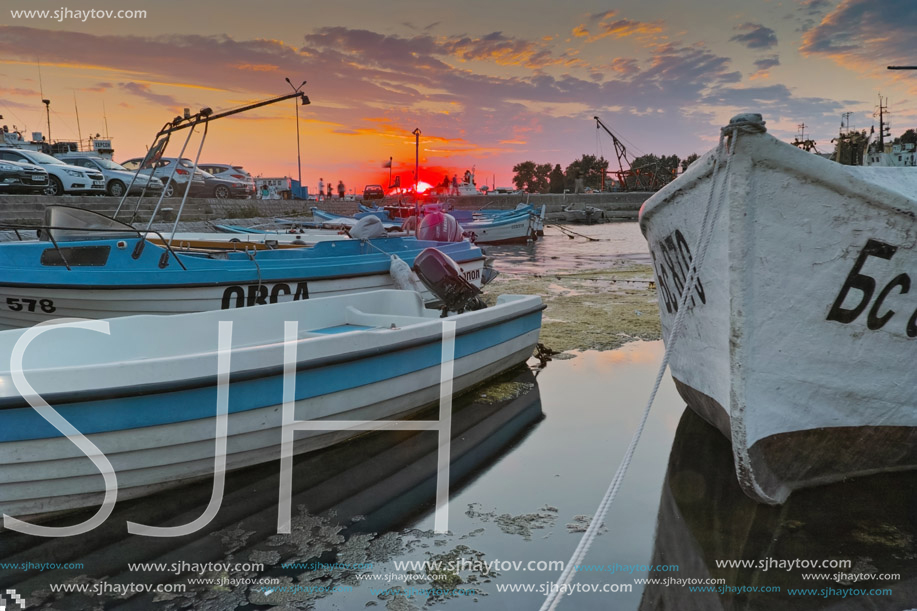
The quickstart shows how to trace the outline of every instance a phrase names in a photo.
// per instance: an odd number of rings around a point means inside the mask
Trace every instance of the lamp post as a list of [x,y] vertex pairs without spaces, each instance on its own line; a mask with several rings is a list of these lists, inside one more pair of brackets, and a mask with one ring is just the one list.
[[420,223],[419,212],[418,187],[419,175],[419,138],[421,134],[421,130],[418,128],[414,128],[416,129],[412,132],[415,136],[415,162],[414,185],[415,209],[415,216],[416,220],[415,229],[415,237],[418,233]]
[[[298,105],[294,99],[296,122],[297,154],[299,190],[301,196],[302,192],[301,160],[300,133],[299,126]],[[304,80],[298,88],[294,86],[288,77],[284,80],[293,88],[294,92],[299,92],[306,83]],[[303,105],[309,103],[307,97],[303,97],[302,101]]]

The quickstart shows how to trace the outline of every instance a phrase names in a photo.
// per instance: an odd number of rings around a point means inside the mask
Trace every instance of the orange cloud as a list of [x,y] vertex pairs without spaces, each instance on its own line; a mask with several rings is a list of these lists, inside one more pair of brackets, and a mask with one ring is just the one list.
[[246,70],[258,72],[268,72],[275,71],[279,70],[279,66],[270,64],[257,64],[241,63],[243,64],[238,64],[232,67],[241,70]]
[[613,19],[616,15],[616,11],[611,11],[589,16],[589,22],[598,21],[597,30],[594,34],[587,25],[581,24],[574,27],[572,33],[574,37],[586,38],[588,42],[594,42],[606,37],[623,38],[633,36],[650,36],[661,33],[663,29],[663,21],[646,22],[627,19]]

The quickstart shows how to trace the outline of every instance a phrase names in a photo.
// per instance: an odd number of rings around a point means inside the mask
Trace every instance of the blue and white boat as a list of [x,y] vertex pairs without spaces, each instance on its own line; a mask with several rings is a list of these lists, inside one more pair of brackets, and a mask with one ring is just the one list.
[[[53,211],[71,219],[55,225],[73,227],[81,221],[91,229],[44,230],[44,240],[0,244],[0,329],[18,328],[61,317],[108,318],[137,314],[176,314],[236,308],[397,287],[390,271],[394,254],[410,266],[422,250],[431,246],[441,250],[459,265],[466,280],[480,288],[484,261],[482,250],[467,242],[445,243],[420,241],[413,238],[389,238],[320,242],[311,247],[254,251],[179,252],[166,245],[158,245],[147,239],[144,233],[100,215],[76,208],[58,207]],[[97,225],[108,226],[104,232]]]
[[[34,336],[21,353],[22,374],[32,388],[25,395],[38,394],[101,451],[117,477],[118,500],[137,497],[193,480],[213,477],[218,404],[227,412],[226,470],[279,459],[285,401],[291,401],[295,421],[324,421],[326,426],[296,432],[294,453],[311,451],[372,429],[371,421],[403,419],[440,400],[445,323],[454,323],[453,392],[459,393],[527,360],[538,340],[543,306],[539,296],[501,296],[495,306],[441,318],[438,311],[427,309],[417,292],[387,290],[266,306],[172,316],[134,316],[101,321],[65,322],[44,327],[0,331],[0,354],[16,354],[17,343]],[[104,484],[99,467],[35,410],[17,390],[14,364],[0,361],[0,513],[19,518],[98,505],[103,499]],[[229,385],[226,395],[218,393],[219,358]]]
[[478,219],[468,223],[462,223],[462,227],[467,237],[477,244],[494,244],[523,243],[537,240],[539,234],[543,232],[545,208],[543,206],[539,215],[526,210],[514,211],[508,214],[485,219]]

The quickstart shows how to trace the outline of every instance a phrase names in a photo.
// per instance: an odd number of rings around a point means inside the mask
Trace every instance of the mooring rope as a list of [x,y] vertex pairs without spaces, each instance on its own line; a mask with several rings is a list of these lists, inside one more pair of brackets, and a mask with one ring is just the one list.
[[[581,563],[592,544],[615,498],[632,459],[668,365],[672,349],[678,336],[687,307],[687,302],[706,254],[718,217],[724,205],[730,165],[728,160],[734,155],[738,133],[761,133],[765,131],[764,120],[758,114],[744,114],[734,117],[726,127],[722,128],[712,171],[710,191],[702,223],[702,229],[696,256],[679,297],[679,305],[667,340],[662,362],[638,427],[616,472],[589,525],[561,575],[541,607],[541,611],[553,611],[561,599],[561,593],[572,580],[576,566]],[[718,173],[721,165],[725,166],[724,175],[717,202],[713,206],[717,188]],[[727,151],[724,144],[728,135],[730,139]]]
[[261,269],[259,264],[255,257],[256,251],[248,250],[247,248],[243,251],[255,265],[257,273],[258,278],[257,291],[260,295],[260,290],[263,283]]

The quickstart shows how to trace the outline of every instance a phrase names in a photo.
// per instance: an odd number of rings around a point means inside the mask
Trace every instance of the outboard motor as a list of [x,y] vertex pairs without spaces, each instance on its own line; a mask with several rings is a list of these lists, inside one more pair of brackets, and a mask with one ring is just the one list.
[[426,248],[415,258],[413,269],[422,282],[442,303],[442,316],[446,317],[449,311],[460,313],[467,311],[482,309],[486,306],[479,297],[482,291],[470,283],[465,279],[459,266],[451,258],[435,248]]
[[442,213],[437,205],[437,207],[426,212],[420,224],[417,234],[417,238],[421,240],[428,240],[442,242],[458,242],[464,239],[462,228],[455,219],[450,215]]

